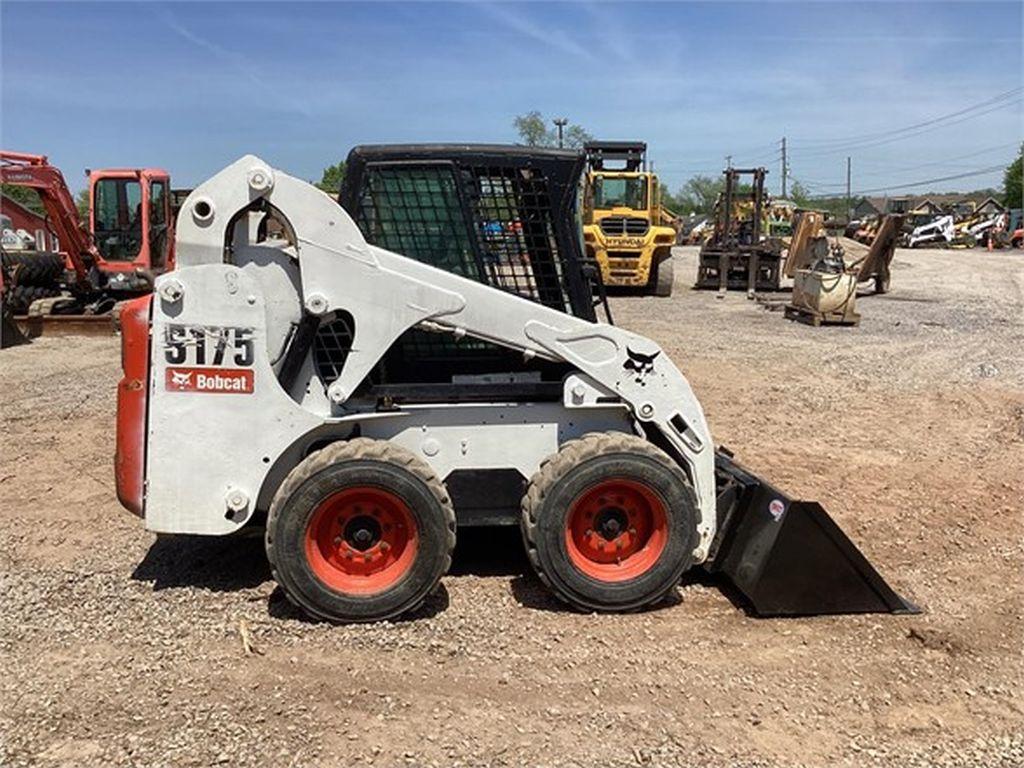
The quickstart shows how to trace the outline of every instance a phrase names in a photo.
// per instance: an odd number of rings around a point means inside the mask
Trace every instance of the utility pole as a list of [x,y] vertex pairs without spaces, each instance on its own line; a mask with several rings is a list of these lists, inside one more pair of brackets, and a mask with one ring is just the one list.
[[563,148],[563,129],[568,124],[568,120],[565,118],[555,118],[553,121],[557,128],[557,139],[559,148]]
[[852,221],[851,190],[851,169],[852,165],[851,161],[851,157],[847,156],[846,183],[846,202],[847,222]]
[[726,155],[725,158],[727,162],[727,169],[731,169],[732,168],[732,164],[731,160],[732,156],[730,153],[730,155]]
[[787,149],[786,138],[782,136],[781,143],[781,197],[786,199],[787,193],[787,177],[788,173],[787,158]]

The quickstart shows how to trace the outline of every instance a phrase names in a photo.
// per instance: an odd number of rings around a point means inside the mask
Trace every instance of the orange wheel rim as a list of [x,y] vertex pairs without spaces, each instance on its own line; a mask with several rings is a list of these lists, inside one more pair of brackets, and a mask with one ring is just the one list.
[[566,547],[571,563],[585,575],[602,582],[623,582],[639,577],[653,568],[664,550],[668,539],[668,529],[665,503],[655,491],[645,484],[628,479],[609,479],[595,484],[578,496],[570,506],[565,533]]
[[401,580],[410,570],[416,555],[419,534],[417,524],[407,503],[391,492],[369,486],[358,486],[336,492],[319,504],[310,519],[305,536],[306,558],[314,574],[325,586],[342,593],[357,595],[371,595],[388,589]]

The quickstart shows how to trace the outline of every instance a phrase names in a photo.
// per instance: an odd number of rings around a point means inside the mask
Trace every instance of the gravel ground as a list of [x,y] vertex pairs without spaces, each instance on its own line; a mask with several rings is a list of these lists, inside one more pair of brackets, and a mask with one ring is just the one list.
[[0,766],[214,765],[995,766],[1024,766],[1022,543],[1024,444],[1024,253],[900,251],[895,261],[892,294],[860,298],[860,328],[813,328],[792,323],[741,295],[688,291],[696,269],[693,249],[678,249],[676,296],[670,299],[614,297],[616,322],[656,338],[691,379],[715,433],[743,462],[799,497],[818,498],[897,589],[925,607],[920,617],[871,616],[768,620],[750,618],[713,586],[689,579],[668,606],[629,616],[583,615],[562,610],[528,571],[516,533],[461,535],[452,572],[417,615],[401,622],[339,628],[310,622],[295,613],[271,581],[259,538],[157,539],[117,505],[112,478],[114,387],[119,374],[116,339],[45,339],[0,355],[0,591]]

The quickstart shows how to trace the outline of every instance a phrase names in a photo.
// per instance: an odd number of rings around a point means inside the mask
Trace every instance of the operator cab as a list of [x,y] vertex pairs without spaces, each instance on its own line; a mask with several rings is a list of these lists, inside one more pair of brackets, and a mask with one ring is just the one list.
[[[592,274],[585,269],[576,214],[583,156],[577,151],[496,145],[421,144],[357,146],[349,153],[339,200],[369,243],[592,322],[597,318]],[[566,371],[558,364],[525,361],[520,353],[477,339],[456,340],[414,328],[402,336],[374,374],[379,385],[402,385],[402,394],[408,396],[410,383],[452,383],[454,377],[535,374],[538,370],[545,381],[558,383],[555,396],[561,397],[560,382]],[[333,363],[323,351],[337,346],[329,336],[348,336],[326,325],[319,333],[315,354],[318,370],[329,375]]]
[[173,240],[170,185],[169,176],[164,170],[112,170],[94,171],[89,174],[91,199],[90,211],[92,232],[95,244],[104,262],[104,271],[126,273],[141,269],[160,273],[171,266]]
[[644,174],[629,175],[619,172],[610,174],[598,173],[593,175],[592,179],[593,199],[593,208],[601,210],[608,210],[616,208],[627,208],[633,210],[645,210],[647,206],[648,194],[648,177]]
[[[652,218],[652,210],[661,204],[657,178],[648,168],[646,156],[647,147],[645,142],[613,141],[595,141],[586,143],[584,147],[587,174],[584,207],[585,223],[596,223],[616,209],[616,216],[628,215],[646,219]],[[642,231],[631,231],[624,233],[632,235],[641,234],[647,231],[645,224]],[[637,220],[633,229],[642,224]]]

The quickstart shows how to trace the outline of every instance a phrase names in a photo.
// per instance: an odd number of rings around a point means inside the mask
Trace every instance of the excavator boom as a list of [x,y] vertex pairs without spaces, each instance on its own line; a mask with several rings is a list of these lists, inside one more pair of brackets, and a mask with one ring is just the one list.
[[84,288],[90,287],[89,270],[100,259],[87,227],[81,220],[73,197],[60,170],[49,164],[47,156],[0,150],[0,183],[35,189],[47,213],[48,222],[57,236],[75,274],[77,284]]

